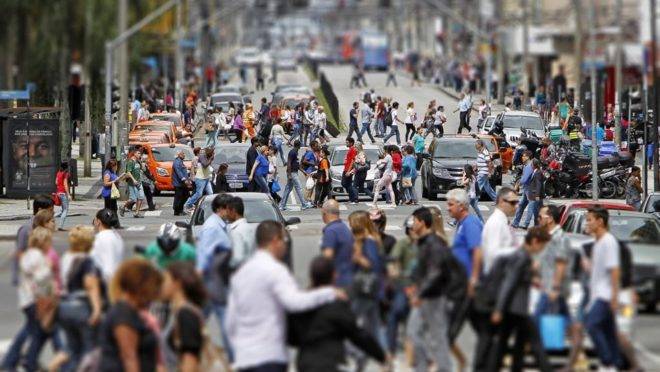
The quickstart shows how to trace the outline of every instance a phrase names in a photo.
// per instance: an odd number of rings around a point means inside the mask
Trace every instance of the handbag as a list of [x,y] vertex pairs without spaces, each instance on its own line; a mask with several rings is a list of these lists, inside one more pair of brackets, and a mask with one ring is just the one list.
[[354,275],[353,280],[353,284],[352,289],[353,293],[356,297],[371,298],[377,298],[378,294],[379,287],[379,283],[377,275],[373,271],[363,270],[358,270]]
[[115,200],[120,198],[120,193],[115,183],[112,183],[110,197],[112,198],[110,199],[115,199]]
[[412,178],[410,177],[404,177],[401,179],[401,183],[402,187],[406,188],[411,187],[413,186],[412,182]]
[[60,198],[58,193],[51,193],[51,198],[55,206],[61,206],[61,198]]
[[306,181],[306,186],[305,184],[306,189],[310,190],[314,188],[315,184],[314,178],[312,177],[308,177]]
[[274,193],[278,193],[280,190],[281,192],[281,186],[277,180],[274,180],[271,185],[271,192]]

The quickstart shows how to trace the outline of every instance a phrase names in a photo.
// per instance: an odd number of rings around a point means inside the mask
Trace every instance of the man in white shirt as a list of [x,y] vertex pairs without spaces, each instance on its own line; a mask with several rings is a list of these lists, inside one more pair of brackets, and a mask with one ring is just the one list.
[[502,187],[498,192],[496,196],[496,208],[484,225],[482,236],[482,244],[483,268],[484,274],[488,273],[494,262],[499,255],[511,253],[519,245],[509,222],[509,218],[515,214],[517,204],[520,202],[518,196],[510,187]]
[[254,226],[250,225],[244,217],[244,203],[240,197],[232,197],[227,206],[227,219],[229,223],[228,228],[229,236],[232,242],[232,251],[231,268],[237,268],[245,262],[253,253],[255,249],[255,230]]
[[399,102],[394,102],[391,109],[390,113],[391,117],[390,133],[386,135],[383,139],[383,143],[386,144],[391,137],[396,136],[397,145],[401,143],[400,138],[400,134],[398,124],[403,124],[403,121],[399,118],[398,113]]
[[342,290],[327,287],[309,291],[300,291],[292,274],[281,261],[287,250],[285,229],[280,223],[273,221],[264,221],[256,228],[256,242],[259,249],[241,267],[232,277],[226,319],[227,328],[231,345],[235,352],[234,369],[240,371],[260,371],[287,372],[288,354],[286,342],[286,312],[300,312],[312,309],[340,298],[345,300],[346,296]]
[[609,212],[598,205],[588,210],[586,221],[588,230],[595,239],[591,254],[590,291],[590,300],[585,320],[585,325],[596,350],[604,371],[615,371],[619,368],[623,367],[617,337],[617,332],[614,314],[618,312],[618,295],[620,279],[620,246],[617,240],[608,230]]
[[467,128],[468,134],[471,130],[471,127],[469,125],[469,113],[471,109],[472,104],[470,96],[469,96],[464,93],[460,93],[458,107],[454,112],[460,111],[459,116],[460,121],[459,122],[458,134],[462,133],[463,128]]

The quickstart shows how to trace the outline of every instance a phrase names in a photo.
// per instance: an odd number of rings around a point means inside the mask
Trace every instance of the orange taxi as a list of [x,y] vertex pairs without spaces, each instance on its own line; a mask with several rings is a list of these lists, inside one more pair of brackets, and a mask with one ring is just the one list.
[[167,121],[175,124],[176,130],[180,133],[182,137],[192,140],[194,136],[192,132],[187,129],[185,125],[183,115],[178,111],[174,112],[160,112],[154,113],[149,116],[150,120]]
[[167,145],[172,143],[168,134],[161,132],[131,132],[129,135],[129,145],[146,144],[165,144]]
[[194,156],[192,149],[188,146],[179,144],[162,144],[142,143],[130,144],[129,151],[141,150],[143,154],[147,154],[147,165],[151,174],[154,176],[156,195],[163,191],[170,191],[174,190],[172,183],[172,172],[173,162],[178,151],[182,149],[185,153],[184,164],[189,171],[191,167],[191,162]]
[[165,133],[168,137],[170,143],[177,143],[178,131],[174,123],[168,121],[154,120],[150,120],[148,121],[140,122],[135,125],[129,134],[129,136],[132,134],[149,134],[154,132],[158,132]]

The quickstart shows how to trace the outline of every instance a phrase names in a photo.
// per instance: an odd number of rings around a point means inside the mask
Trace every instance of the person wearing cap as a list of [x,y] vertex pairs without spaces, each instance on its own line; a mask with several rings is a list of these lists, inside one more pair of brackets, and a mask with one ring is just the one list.
[[196,258],[195,248],[190,244],[183,240],[181,230],[173,223],[169,222],[164,224],[160,227],[158,235],[155,240],[150,243],[146,248],[143,254],[145,258],[151,261],[158,267],[164,270],[172,263],[182,261],[194,263]]

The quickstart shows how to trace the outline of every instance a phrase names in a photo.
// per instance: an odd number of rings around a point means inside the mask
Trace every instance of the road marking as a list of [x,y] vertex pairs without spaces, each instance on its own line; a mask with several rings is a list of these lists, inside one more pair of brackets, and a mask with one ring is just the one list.
[[660,365],[660,355],[654,353],[647,348],[639,342],[635,342],[634,345],[635,348],[655,365]]
[[291,230],[298,230],[299,228],[299,226],[295,225],[292,225],[288,226],[288,229]]
[[162,210],[155,210],[153,211],[145,211],[144,214],[145,217],[158,217],[162,214]]
[[11,345],[13,339],[2,339],[4,340],[0,340],[0,355],[5,355],[7,351]]
[[146,230],[146,226],[142,225],[138,226],[130,226],[126,228],[126,231],[142,231]]
[[401,227],[396,225],[387,225],[385,228],[386,231],[400,231],[401,229]]
[[490,208],[482,204],[478,204],[479,210],[485,212],[489,211],[490,209]]
[[347,206],[343,204],[341,204],[340,203],[339,208],[340,211],[344,211],[348,210]]

